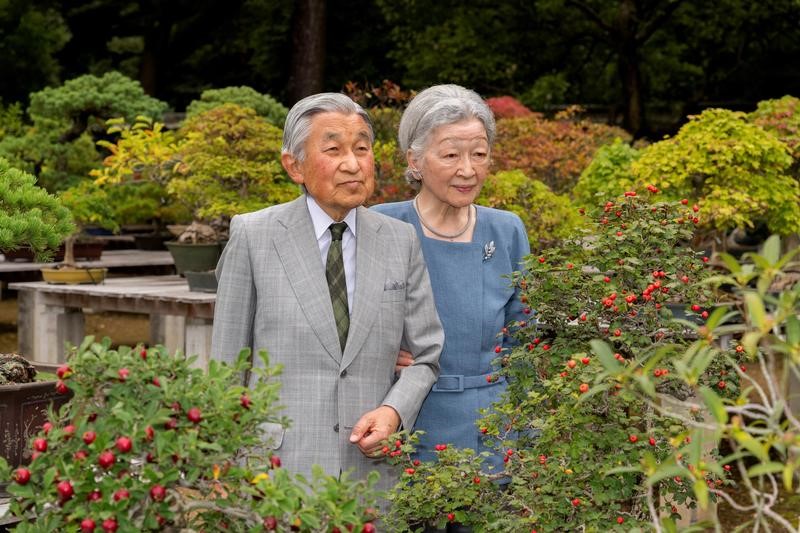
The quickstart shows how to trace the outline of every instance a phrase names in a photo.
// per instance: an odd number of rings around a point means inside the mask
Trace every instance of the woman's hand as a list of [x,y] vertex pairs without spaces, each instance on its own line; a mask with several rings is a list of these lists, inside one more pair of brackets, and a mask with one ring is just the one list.
[[398,374],[405,368],[413,364],[414,359],[411,353],[407,351],[401,349],[399,352],[395,368],[395,373]]

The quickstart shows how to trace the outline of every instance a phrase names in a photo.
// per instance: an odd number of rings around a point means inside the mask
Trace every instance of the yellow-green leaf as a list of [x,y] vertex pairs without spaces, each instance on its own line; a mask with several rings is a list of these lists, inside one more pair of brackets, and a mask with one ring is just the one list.
[[728,421],[728,414],[725,409],[722,401],[717,394],[708,387],[704,386],[699,389],[699,391],[711,413],[719,424],[726,424]]

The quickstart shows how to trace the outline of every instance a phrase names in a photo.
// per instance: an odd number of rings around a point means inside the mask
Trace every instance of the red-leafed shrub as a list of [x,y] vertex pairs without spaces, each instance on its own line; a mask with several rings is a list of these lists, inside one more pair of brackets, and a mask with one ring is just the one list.
[[486,99],[486,102],[494,114],[497,119],[505,118],[526,117],[533,115],[533,112],[518,100],[511,96],[502,96],[498,97],[493,97]]
[[498,121],[496,141],[493,152],[495,171],[519,169],[533,179],[537,179],[548,185],[553,192],[561,194],[571,191],[581,173],[589,164],[600,147],[612,143],[616,137],[630,141],[630,135],[621,128],[596,123],[583,119],[574,119],[572,112],[557,115],[555,120],[548,120],[538,113],[527,117],[502,119]]

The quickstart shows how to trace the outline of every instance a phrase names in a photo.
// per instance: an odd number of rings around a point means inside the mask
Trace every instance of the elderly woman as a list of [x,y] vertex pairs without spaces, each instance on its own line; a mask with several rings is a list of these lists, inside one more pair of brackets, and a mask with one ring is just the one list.
[[[491,148],[495,135],[495,121],[491,110],[477,93],[456,85],[438,85],[420,92],[404,112],[399,128],[399,145],[407,158],[406,180],[419,191],[414,200],[375,206],[375,210],[413,224],[420,238],[434,293],[436,307],[445,332],[445,344],[440,360],[441,374],[421,409],[414,428],[425,432],[420,441],[419,454],[421,459],[432,459],[435,444],[448,443],[481,451],[486,450],[480,430],[476,425],[480,409],[489,407],[505,389],[504,380],[492,380],[492,362],[510,341],[501,331],[510,321],[524,320],[523,307],[505,275],[519,268],[523,257],[529,253],[529,245],[522,221],[515,214],[473,204],[489,172]],[[502,467],[502,458],[496,454],[488,460],[498,472]],[[411,360],[402,353],[397,365]]]

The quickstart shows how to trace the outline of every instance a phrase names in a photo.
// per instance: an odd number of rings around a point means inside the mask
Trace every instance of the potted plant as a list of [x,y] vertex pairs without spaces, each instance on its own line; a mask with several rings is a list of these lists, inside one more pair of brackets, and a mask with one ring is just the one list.
[[[399,530],[415,529],[421,519],[442,526],[451,519],[487,531],[576,530],[599,531],[629,531],[649,524],[653,508],[666,519],[687,518],[696,501],[686,478],[678,474],[650,480],[638,465],[663,462],[690,434],[689,422],[703,415],[687,409],[685,420],[663,417],[653,403],[687,401],[693,392],[674,377],[684,364],[679,357],[695,339],[686,320],[675,320],[666,303],[680,304],[687,316],[705,323],[716,302],[704,280],[709,277],[707,259],[683,244],[692,238],[694,225],[684,219],[693,212],[691,206],[659,200],[657,189],[651,185],[644,200],[633,190],[607,200],[596,210],[585,211],[585,222],[571,237],[526,259],[524,270],[513,274],[511,281],[519,288],[531,320],[508,325],[506,331],[519,341],[512,350],[498,349],[496,377],[505,377],[509,384],[504,398],[490,409],[475,431],[484,434],[488,444],[506,457],[504,471],[483,470],[481,457],[470,450],[458,450],[442,442],[437,462],[417,464],[407,452],[413,448],[413,437],[400,447],[397,457],[405,471],[403,482],[396,487],[390,523]],[[710,388],[726,382],[720,393],[731,398],[739,391],[734,359],[709,358],[693,379]],[[626,382],[608,378],[607,364],[625,368],[632,381],[650,380],[654,400],[645,401],[625,389]],[[490,481],[504,481],[504,491]]]
[[104,280],[107,269],[94,267],[79,267],[76,262],[75,245],[81,234],[81,230],[89,224],[112,229],[116,229],[117,225],[113,217],[113,212],[107,198],[106,193],[90,180],[85,180],[79,184],[64,191],[59,194],[60,203],[69,209],[76,224],[76,230],[66,238],[64,245],[65,251],[63,261],[51,267],[41,268],[43,279],[50,283],[89,283],[98,284]]
[[[224,104],[193,116],[181,127],[178,154],[180,161],[174,168],[175,172],[167,184],[167,192],[192,213],[193,222],[176,241],[166,243],[174,258],[178,272],[208,272],[214,270],[227,234],[227,225],[233,215],[288,201],[299,194],[299,189],[285,174],[280,163],[282,132],[251,109],[231,104]],[[216,284],[211,273],[205,276],[211,283],[209,290],[215,290]],[[185,256],[198,252],[203,255],[195,262]]]
[[148,234],[134,236],[138,249],[164,249],[163,242],[169,238],[169,233],[165,231],[170,222],[185,220],[190,215],[167,194],[166,186],[173,174],[173,169],[177,162],[178,139],[175,132],[165,129],[164,125],[145,116],[140,116],[130,125],[122,118],[107,120],[109,135],[117,135],[115,142],[101,140],[97,143],[110,153],[103,161],[102,167],[89,172],[97,185],[104,189],[112,200],[115,218],[121,225],[135,223],[150,223],[153,230]]
[[309,481],[282,469],[279,455],[265,451],[260,428],[264,423],[288,424],[277,412],[279,385],[273,378],[280,370],[270,367],[265,353],[258,354],[265,366],[254,366],[252,387],[242,387],[241,372],[250,367],[249,352],[244,350],[234,366],[212,361],[207,372],[194,366],[191,359],[170,354],[162,348],[124,347],[112,351],[109,339],[97,344],[90,336],[79,347],[73,348],[60,372],[60,387],[75,394],[70,402],[52,415],[46,426],[29,443],[34,456],[30,465],[11,469],[0,459],[0,478],[9,481],[8,490],[12,497],[9,513],[20,521],[17,532],[77,531],[236,531],[375,531],[372,480],[353,481],[345,474],[334,479],[319,472]]
[[[57,198],[37,186],[34,177],[10,166],[5,159],[0,158],[0,240],[0,249],[13,250],[26,246],[39,258],[43,260],[52,256],[52,251],[65,237],[75,231],[69,210],[62,206]],[[56,395],[55,383],[51,380],[36,380],[36,366],[15,354],[0,354],[0,455],[13,465],[23,464],[29,456],[23,453],[28,437],[39,428],[44,421],[44,414]],[[0,480],[0,490],[4,483]]]

